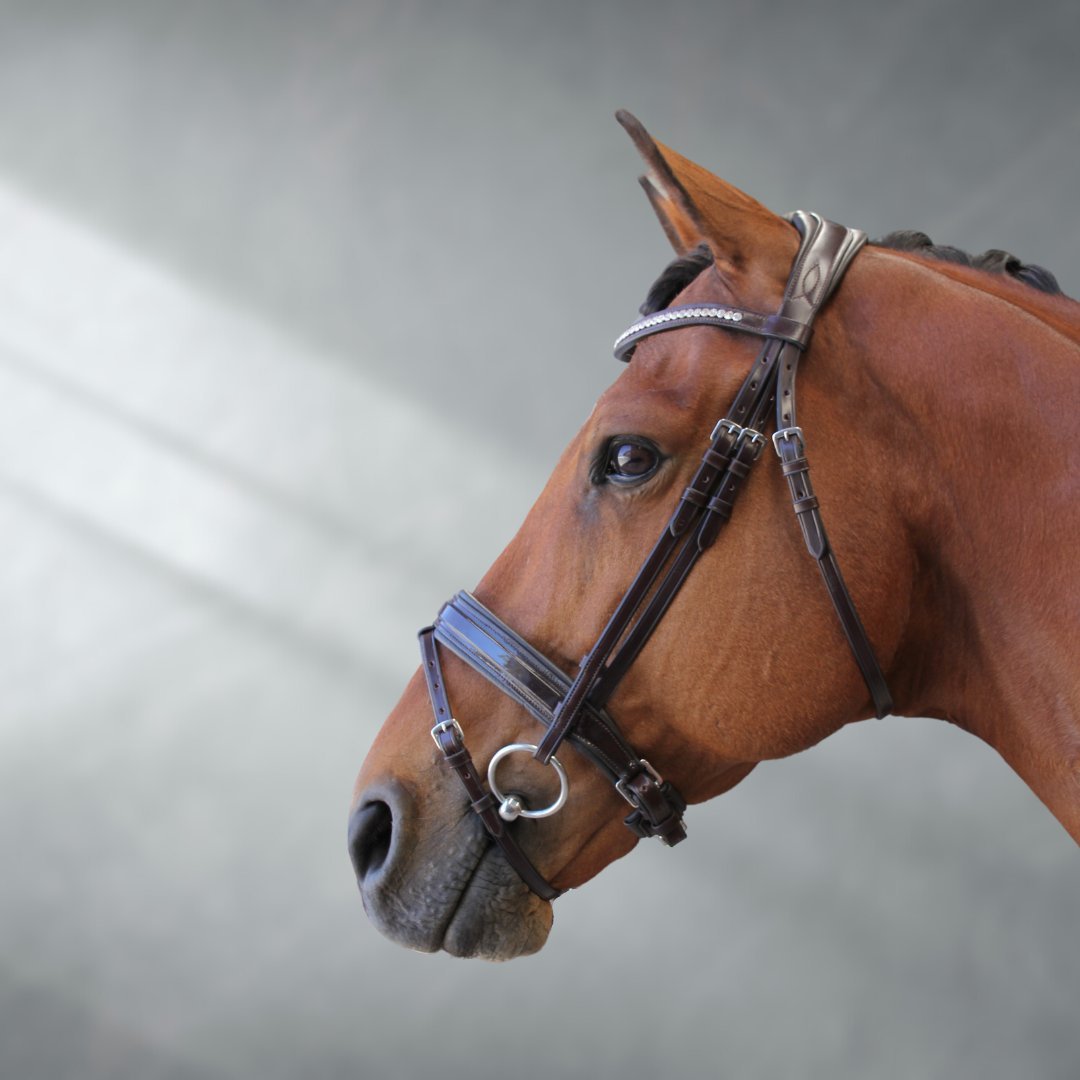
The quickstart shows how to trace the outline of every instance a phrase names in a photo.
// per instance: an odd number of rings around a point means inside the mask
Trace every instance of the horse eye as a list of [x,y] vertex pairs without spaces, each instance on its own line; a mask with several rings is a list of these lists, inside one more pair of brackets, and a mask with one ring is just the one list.
[[617,437],[609,441],[604,478],[617,483],[628,484],[639,483],[651,476],[660,463],[660,454],[652,444],[644,440],[625,437]]

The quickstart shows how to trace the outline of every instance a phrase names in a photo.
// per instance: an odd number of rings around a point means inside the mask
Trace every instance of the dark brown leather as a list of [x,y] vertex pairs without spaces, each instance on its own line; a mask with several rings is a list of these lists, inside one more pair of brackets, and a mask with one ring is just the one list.
[[521,849],[508,826],[499,815],[497,801],[480,776],[464,743],[460,727],[453,718],[442,672],[434,636],[434,626],[420,630],[419,637],[424,672],[436,720],[432,735],[445,761],[458,776],[470,800],[470,804],[513,868],[532,891],[546,900],[554,900],[561,892],[548,883]]
[[[873,701],[876,714],[880,719],[891,711],[893,702],[883,673],[830,546],[818,502],[811,483],[803,433],[797,426],[796,387],[799,353],[791,349],[791,356],[778,370],[776,433],[773,439],[807,549],[815,559],[851,651]],[[792,216],[805,239],[787,288],[781,311],[796,319],[820,306],[839,282],[840,278],[866,237],[814,215],[800,214]]]
[[[467,592],[459,593],[442,607],[434,625],[436,639],[504,692],[545,726],[550,726],[555,711],[570,685],[571,679]],[[626,823],[640,836],[659,836],[671,847],[686,837],[681,817],[686,803],[632,748],[608,713],[587,702],[569,740],[600,769],[634,809]]]

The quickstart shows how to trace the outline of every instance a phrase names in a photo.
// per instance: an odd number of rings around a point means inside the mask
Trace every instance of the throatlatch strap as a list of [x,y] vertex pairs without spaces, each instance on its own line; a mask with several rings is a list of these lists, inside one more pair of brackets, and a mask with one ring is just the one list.
[[[799,353],[791,349],[791,356],[780,365],[776,400],[777,418],[773,443],[790,490],[794,510],[808,551],[815,559],[852,654],[871,695],[877,716],[881,719],[891,711],[893,703],[885,678],[831,548],[810,478],[803,431],[797,425],[795,390]],[[865,234],[854,233],[817,217],[799,213],[795,224],[804,232],[813,230],[834,253],[831,262],[838,267],[827,279],[819,274],[812,284],[821,297],[795,294],[785,299],[784,311],[797,304],[820,305],[836,285],[843,271],[865,241]],[[810,281],[816,264],[810,263],[798,276],[804,281]],[[793,273],[791,292],[799,287]]]

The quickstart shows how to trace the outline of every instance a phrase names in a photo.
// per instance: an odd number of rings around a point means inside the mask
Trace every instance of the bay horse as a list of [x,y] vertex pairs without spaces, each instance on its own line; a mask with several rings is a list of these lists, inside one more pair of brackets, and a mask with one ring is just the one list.
[[[649,169],[643,184],[677,257],[654,286],[639,321],[617,344],[628,363],[563,454],[522,527],[472,592],[457,595],[421,635],[423,663],[377,737],[357,779],[350,819],[350,850],[367,913],[383,933],[414,949],[501,960],[536,951],[546,942],[557,892],[579,886],[650,834],[674,844],[685,837],[684,806],[725,793],[760,762],[805,750],[850,722],[886,713],[946,719],[991,744],[1080,843],[1080,419],[1080,305],[1055,291],[1049,274],[996,253],[996,273],[912,234],[863,247],[864,235],[804,213],[783,219],[703,168],[653,140],[632,115],[619,115]],[[800,422],[794,418],[794,364],[801,356]],[[768,446],[766,410],[776,406],[778,428]]]

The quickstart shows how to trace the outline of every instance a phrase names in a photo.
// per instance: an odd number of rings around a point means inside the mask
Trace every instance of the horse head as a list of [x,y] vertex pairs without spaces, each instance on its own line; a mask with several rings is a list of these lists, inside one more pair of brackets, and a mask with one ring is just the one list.
[[[529,888],[474,809],[505,830],[553,893],[582,885],[651,831],[627,828],[627,794],[573,746],[557,746],[569,793],[563,809],[549,817],[496,822],[494,808],[507,792],[520,794],[517,810],[555,801],[562,783],[542,752],[509,754],[498,762],[498,798],[477,779],[502,746],[540,744],[545,731],[528,709],[528,692],[511,693],[468,650],[444,647],[455,631],[447,622],[426,676],[417,672],[373,744],[356,784],[349,843],[366,910],[382,932],[411,948],[504,959],[538,950],[550,931],[553,908],[542,887]],[[715,544],[710,543],[616,683],[597,700],[597,678],[582,683],[583,706],[612,717],[670,812],[728,791],[760,762],[804,750],[847,723],[882,711],[856,663],[791,509],[812,498],[797,485],[804,447],[800,441],[779,464],[770,451],[746,478],[737,511]],[[692,317],[672,333],[639,332],[631,361],[599,400],[563,454],[520,530],[473,591],[450,611],[467,629],[524,640],[505,664],[550,664],[557,697],[582,682],[577,678],[687,489],[698,483],[705,449],[723,442],[716,424],[762,362],[762,338]],[[917,586],[921,554],[915,521],[933,514],[929,496],[895,464],[914,438],[907,413],[881,392],[878,373],[862,360],[874,347],[868,327],[880,326],[914,357],[916,344],[900,313],[884,308],[881,265],[860,257],[822,311],[806,354],[799,401],[813,455],[816,496],[829,518],[832,544],[880,667],[913,696],[908,671],[926,672],[934,657],[911,651],[910,628],[922,618],[928,600]],[[645,309],[764,313],[787,310],[795,259],[807,249],[797,227],[701,167],[651,139],[634,118],[619,114],[649,169],[642,182],[677,257],[655,286]],[[476,766],[471,790],[447,763],[462,762],[463,744]],[[756,431],[733,424],[728,461]],[[442,709],[452,709],[461,740],[446,726],[428,736]],[[669,817],[651,830],[675,840],[682,836]],[[663,576],[646,581],[645,598],[663,587]],[[922,287],[915,283],[900,298],[918,302]],[[600,684],[612,651],[599,658]]]

